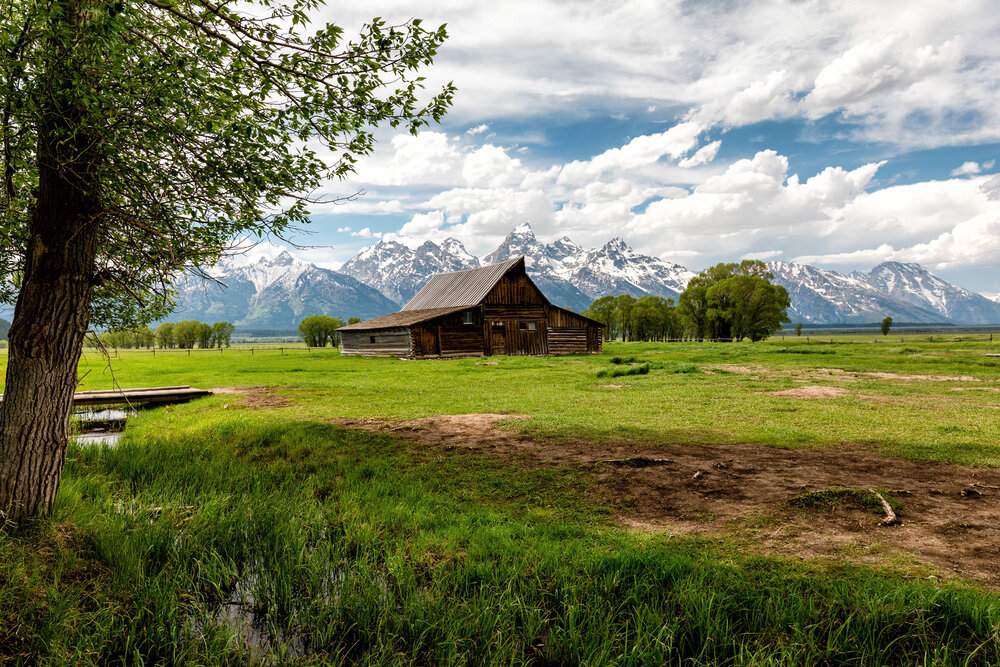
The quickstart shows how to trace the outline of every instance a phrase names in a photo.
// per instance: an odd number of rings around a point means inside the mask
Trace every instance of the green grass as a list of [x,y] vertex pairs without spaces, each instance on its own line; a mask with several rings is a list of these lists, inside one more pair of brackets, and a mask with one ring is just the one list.
[[[906,342],[806,343],[804,337],[753,344],[608,344],[605,355],[538,358],[493,357],[497,365],[482,365],[480,358],[424,362],[341,357],[334,349],[292,352],[235,350],[180,353],[124,352],[110,364],[121,387],[185,384],[204,387],[265,385],[279,388],[293,403],[284,413],[306,420],[367,417],[408,419],[439,414],[506,412],[531,415],[513,426],[530,435],[602,444],[631,441],[653,446],[661,442],[688,444],[751,442],[781,447],[834,447],[849,445],[911,458],[975,465],[1000,466],[1000,394],[983,388],[1000,388],[1000,359],[984,356],[1000,350],[1000,344],[981,340],[927,343],[925,337],[908,337]],[[107,361],[90,352],[81,365],[82,389],[110,388],[113,382]],[[801,386],[811,384],[843,386],[850,394],[830,399],[798,399],[774,396],[770,392]],[[900,380],[864,375],[852,381],[816,369],[836,369],[844,372],[969,377],[979,381]],[[614,377],[624,390],[610,391],[598,373],[626,367],[633,363],[649,364],[649,374]],[[721,369],[717,366],[750,368],[750,373]],[[638,361],[613,365],[613,359]]]
[[[273,386],[283,406],[246,410],[237,396],[219,396],[143,413],[116,448],[71,446],[54,515],[21,534],[0,534],[0,662],[31,664],[242,664],[257,661],[333,664],[400,664],[983,665],[1000,663],[1000,596],[971,585],[920,579],[912,568],[877,569],[818,561],[795,562],[752,554],[745,541],[629,532],[612,523],[617,509],[585,470],[458,449],[435,448],[336,426],[333,417],[408,419],[437,414],[505,412],[531,415],[504,425],[534,435],[603,447],[607,443],[748,443],[782,447],[865,447],[908,457],[1000,466],[1000,395],[982,387],[1000,387],[1000,366],[984,354],[1000,347],[980,341],[927,342],[908,338],[905,343],[832,344],[789,340],[753,344],[609,344],[605,355],[572,357],[471,359],[425,362],[348,358],[330,350],[122,353],[111,365],[90,352],[81,364],[82,390],[120,385]],[[827,489],[801,498],[802,512],[872,504],[865,489]],[[801,386],[803,381],[847,387],[846,397],[810,400],[776,397],[771,392]],[[648,373],[616,377],[623,389],[608,389],[600,371],[641,367]],[[974,378],[978,380],[902,380],[863,375],[870,372]],[[850,381],[824,368],[859,374]]]
[[629,533],[606,524],[609,510],[591,496],[588,480],[571,469],[506,465],[484,454],[431,452],[388,437],[258,413],[230,413],[202,405],[180,409],[169,430],[149,424],[134,426],[118,447],[72,448],[54,516],[25,535],[0,536],[0,657],[55,664],[236,664],[264,650],[249,646],[240,623],[252,623],[272,660],[341,664],[874,664],[995,664],[999,659],[1000,598],[956,584],[942,585],[863,568],[795,563],[738,553],[722,543]]

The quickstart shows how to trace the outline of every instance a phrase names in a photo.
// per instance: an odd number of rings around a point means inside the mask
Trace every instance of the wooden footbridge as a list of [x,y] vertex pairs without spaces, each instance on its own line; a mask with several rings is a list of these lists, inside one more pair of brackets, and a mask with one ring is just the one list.
[[194,388],[187,385],[179,386],[132,388],[113,390],[82,391],[74,393],[74,406],[123,404],[130,405],[143,404],[147,405],[179,403],[213,394],[210,390]]

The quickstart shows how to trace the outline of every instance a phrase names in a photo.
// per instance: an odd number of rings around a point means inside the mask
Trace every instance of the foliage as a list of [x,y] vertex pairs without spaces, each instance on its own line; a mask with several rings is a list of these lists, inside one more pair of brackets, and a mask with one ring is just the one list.
[[648,295],[636,299],[628,294],[600,297],[583,314],[604,324],[604,340],[614,340],[620,336],[622,340],[643,341],[657,341],[679,339],[684,335],[684,327],[675,307],[674,300]]
[[147,325],[128,329],[113,330],[100,333],[97,338],[101,346],[108,349],[127,349],[150,348],[154,346],[155,340],[155,334]]
[[301,320],[298,329],[300,336],[308,347],[325,347],[328,342],[334,347],[340,346],[340,335],[337,331],[338,328],[345,326],[344,322],[338,318],[322,315],[314,315]]
[[168,305],[170,280],[180,270],[211,265],[232,239],[246,234],[281,235],[295,225],[308,222],[311,193],[326,179],[345,177],[374,146],[373,128],[381,124],[417,129],[441,118],[451,103],[454,88],[449,84],[436,94],[426,95],[418,71],[429,65],[446,36],[445,28],[426,29],[418,19],[396,26],[377,18],[354,33],[336,25],[311,25],[315,0],[252,0],[237,7],[202,0],[147,0],[135,2],[52,0],[48,2],[4,2],[0,20],[0,105],[4,176],[0,198],[0,300],[12,300],[19,289],[31,216],[38,196],[39,161],[52,158],[39,153],[48,145],[62,146],[57,171],[79,180],[97,206],[98,255],[93,273],[97,288],[91,310],[95,326],[115,329],[163,315]]
[[0,341],[6,341],[9,329],[11,323],[5,319],[0,318]]
[[801,336],[802,332],[804,326],[802,322],[797,322],[799,323],[796,323],[794,328],[796,335],[797,336]]
[[231,337],[236,327],[231,322],[215,322],[211,328],[211,346],[219,348],[225,347],[228,348],[231,344]]
[[349,325],[362,322],[361,318],[357,317],[350,317],[347,322],[348,326]]
[[720,263],[702,272],[691,280],[680,296],[678,306],[681,315],[694,336],[700,338],[741,340],[747,336],[756,342],[781,329],[783,323],[790,321],[785,310],[791,305],[786,289],[770,282],[773,277],[765,264],[758,260],[744,260],[740,263]]
[[886,316],[882,321],[880,325],[880,330],[883,336],[887,336],[891,328],[893,323],[893,318],[890,316]]
[[184,320],[179,322],[174,326],[173,333],[174,340],[177,347],[183,349],[190,349],[194,348],[197,341],[198,341],[202,323],[196,320]]
[[168,349],[174,347],[174,334],[175,324],[170,322],[164,322],[159,325],[155,331],[156,340],[158,345],[161,349]]

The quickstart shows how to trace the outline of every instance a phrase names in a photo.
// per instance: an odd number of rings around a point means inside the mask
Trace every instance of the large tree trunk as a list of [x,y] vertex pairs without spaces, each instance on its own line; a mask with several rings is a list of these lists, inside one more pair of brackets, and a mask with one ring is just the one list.
[[[30,233],[21,288],[9,333],[9,349],[4,393],[0,411],[0,523],[19,525],[52,508],[63,470],[73,396],[77,382],[77,367],[88,325],[97,247],[100,206],[98,162],[83,103],[79,101],[79,61],[58,44],[54,44],[49,69],[50,90],[42,99],[46,108],[38,128],[38,185],[36,205],[30,216]],[[53,20],[59,24],[56,34],[65,39],[81,21],[78,0],[64,2],[65,13]]]

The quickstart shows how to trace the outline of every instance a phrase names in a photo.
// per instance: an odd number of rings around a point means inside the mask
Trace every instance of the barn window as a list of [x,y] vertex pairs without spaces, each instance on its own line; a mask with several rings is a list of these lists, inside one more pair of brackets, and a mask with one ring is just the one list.
[[534,322],[529,322],[527,325],[527,329],[530,331],[535,331],[536,329],[536,323]]
[[370,338],[370,343],[373,344],[377,341],[376,340],[375,336],[371,335],[373,336],[368,337]]
[[473,324],[473,313],[471,310],[463,311],[463,324],[468,325]]
[[528,330],[528,323],[523,322],[519,322],[518,324],[518,328],[520,331],[524,331]]

